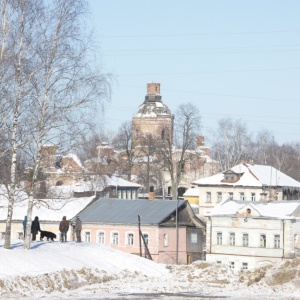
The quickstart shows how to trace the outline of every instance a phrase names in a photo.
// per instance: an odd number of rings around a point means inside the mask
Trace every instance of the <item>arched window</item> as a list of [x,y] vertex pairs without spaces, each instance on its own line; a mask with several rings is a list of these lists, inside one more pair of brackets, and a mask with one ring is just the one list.
[[161,137],[163,141],[165,138],[165,130],[163,129],[161,133]]

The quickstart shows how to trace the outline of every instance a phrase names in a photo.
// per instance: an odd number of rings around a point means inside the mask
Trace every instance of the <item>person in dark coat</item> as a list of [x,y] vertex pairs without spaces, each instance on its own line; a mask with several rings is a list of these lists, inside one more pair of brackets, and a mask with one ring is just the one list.
[[39,218],[36,216],[34,220],[33,222],[32,220],[31,229],[32,237],[32,241],[35,241],[36,240],[36,236],[39,231],[41,231],[40,227]]
[[59,225],[59,230],[61,234],[61,242],[66,242],[67,240],[67,233],[69,229],[69,222],[70,221],[66,220],[66,216],[65,215]]
[[75,228],[74,228],[76,235],[76,240],[77,238],[76,242],[81,242],[81,234],[82,226],[82,222],[79,217],[79,216],[76,217]]

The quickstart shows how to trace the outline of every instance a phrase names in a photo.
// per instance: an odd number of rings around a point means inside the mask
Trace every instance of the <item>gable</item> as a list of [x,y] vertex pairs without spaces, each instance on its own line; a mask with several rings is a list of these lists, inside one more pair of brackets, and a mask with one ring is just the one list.
[[260,212],[254,207],[250,204],[245,204],[245,205],[239,208],[236,213],[237,216],[250,216],[252,217],[261,216]]

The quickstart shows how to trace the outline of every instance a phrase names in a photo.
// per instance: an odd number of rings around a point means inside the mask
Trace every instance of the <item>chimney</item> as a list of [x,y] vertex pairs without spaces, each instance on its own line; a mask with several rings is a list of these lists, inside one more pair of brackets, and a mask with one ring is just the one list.
[[154,188],[153,186],[150,186],[150,189],[148,197],[149,200],[154,200],[155,199],[155,195]]
[[149,192],[148,199],[150,200],[154,200],[155,198],[155,192]]
[[160,83],[148,83],[147,86],[147,95],[160,95]]
[[197,147],[205,146],[204,145],[204,136],[203,136],[200,135],[196,137],[196,143]]

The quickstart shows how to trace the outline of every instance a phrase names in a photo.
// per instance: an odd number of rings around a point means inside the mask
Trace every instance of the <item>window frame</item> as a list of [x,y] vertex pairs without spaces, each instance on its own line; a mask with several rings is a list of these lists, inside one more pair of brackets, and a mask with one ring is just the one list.
[[206,192],[206,203],[211,203],[212,201],[211,192]]
[[[99,244],[105,244],[105,232],[103,231],[98,231],[97,234],[97,240]],[[104,235],[100,237],[100,234],[102,234]],[[103,242],[100,240],[103,239]]]
[[91,243],[91,231],[87,230],[85,231],[84,232],[84,238],[85,242],[90,243]]
[[222,245],[223,243],[222,244],[223,236],[222,232],[217,232],[217,245]]
[[274,237],[274,248],[279,249],[280,249],[280,234],[275,234]]
[[243,233],[242,239],[243,243],[243,247],[249,247],[249,234],[247,233]]
[[233,232],[232,231],[229,235],[229,245],[231,246],[235,246],[235,233]]
[[266,234],[260,234],[260,248],[266,248]]
[[[149,233],[143,233],[142,235],[144,238],[144,240],[143,239],[141,236],[141,243],[143,246],[147,245],[148,247],[149,243]],[[146,243],[144,243],[144,241],[145,240]],[[147,235],[147,238],[144,237],[146,237]]]
[[190,243],[193,244],[197,244],[198,242],[198,233],[196,232],[191,232],[190,235]]
[[168,247],[168,235],[169,234],[165,233],[163,235],[163,245],[164,247]]
[[111,234],[111,245],[116,246],[120,245],[119,244],[119,232],[115,231],[112,231]]
[[129,246],[134,246],[134,234],[133,232],[129,232],[127,233],[126,234],[126,245]]

